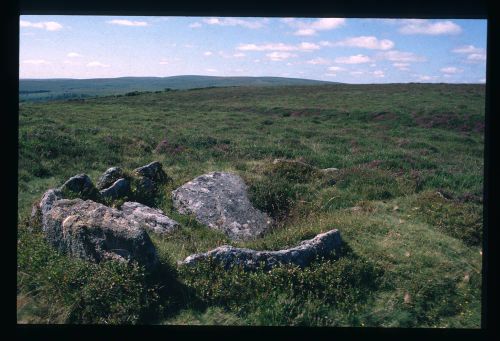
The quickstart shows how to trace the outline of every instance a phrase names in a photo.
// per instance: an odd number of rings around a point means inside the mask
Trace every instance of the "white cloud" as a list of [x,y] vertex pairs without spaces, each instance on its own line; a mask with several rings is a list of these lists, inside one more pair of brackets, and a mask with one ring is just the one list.
[[434,80],[438,78],[438,76],[421,75],[416,74],[412,75],[418,79],[416,80],[423,81],[429,81]]
[[331,30],[339,27],[344,25],[346,21],[344,18],[323,18],[310,22],[301,21],[293,18],[283,18],[281,21],[297,29],[294,33],[294,35],[303,36],[310,36],[315,35],[318,31]]
[[160,59],[159,64],[162,65],[168,65],[177,62],[181,60],[181,59],[176,57],[174,58],[164,58]]
[[295,31],[294,35],[301,36],[311,36],[316,34],[316,30],[310,28],[306,28],[304,29],[300,29],[296,31]]
[[379,58],[395,62],[421,62],[426,61],[426,58],[422,56],[415,55],[414,53],[410,52],[406,52],[394,50],[383,52],[382,52],[378,54]]
[[450,74],[454,74],[462,72],[463,70],[456,67],[445,67],[440,69],[440,71],[443,73]]
[[203,53],[205,56],[209,56],[213,54],[211,51],[206,51]]
[[116,25],[127,26],[136,26],[134,27],[143,26],[148,26],[148,23],[143,21],[133,21],[122,19],[115,19],[113,20],[107,21],[107,23]]
[[452,52],[459,53],[464,53],[468,54],[477,53],[484,53],[484,49],[482,48],[478,48],[472,45],[464,45],[466,46],[461,46],[456,48],[452,50]]
[[331,61],[327,59],[319,57],[318,58],[314,58],[310,60],[309,59],[306,63],[314,65],[327,65],[331,63]]
[[364,74],[364,72],[362,71],[351,71],[350,74],[354,76],[358,76]]
[[325,76],[334,77],[338,76],[334,73],[326,73]]
[[88,67],[101,67],[106,68],[104,67],[109,67],[110,65],[102,63],[98,61],[92,61],[85,65]]
[[63,27],[60,23],[52,21],[44,22],[31,23],[30,21],[20,20],[20,27],[28,27],[35,28],[44,29],[48,31],[56,31],[62,29]]
[[486,79],[484,78],[480,79],[479,78],[479,83],[486,83]]
[[371,62],[371,61],[370,57],[364,55],[358,54],[359,55],[355,55],[346,57],[337,57],[335,60],[336,63],[345,64],[355,64],[366,63]]
[[303,42],[299,44],[298,47],[299,50],[307,50],[305,51],[311,50],[315,50],[320,49],[320,46],[316,44],[307,42]]
[[473,62],[479,62],[486,61],[486,56],[483,52],[483,54],[478,53],[474,53],[467,56],[467,60]]
[[23,60],[22,62],[23,64],[40,65],[47,65],[51,63],[47,61],[42,59],[31,59],[29,60]]
[[341,46],[356,47],[370,49],[384,50],[388,50],[394,47],[394,42],[390,40],[386,39],[380,40],[373,36],[360,36],[358,37],[348,38],[344,40],[336,42],[331,43],[324,41],[319,44],[325,46]]
[[231,26],[239,26],[251,29],[257,29],[263,27],[264,25],[263,21],[253,21],[235,18],[205,18],[207,19],[203,19],[203,22],[210,25]]
[[320,49],[320,46],[313,43],[303,42],[296,45],[292,45],[281,43],[271,43],[258,45],[254,44],[241,44],[235,49],[242,51],[297,51],[299,50],[304,51],[308,51]]
[[208,71],[206,72],[212,72],[210,73],[217,72],[217,70],[212,68],[208,68],[204,70]]
[[64,62],[63,60],[63,63],[68,65],[75,66],[79,66],[82,64],[79,62],[77,62],[69,60],[65,60]]
[[370,73],[372,74],[372,75],[376,77],[381,78],[385,77],[385,75],[383,71],[381,70],[376,70]]
[[184,44],[183,46],[187,48],[193,48],[196,47],[192,44]]
[[407,71],[410,69],[408,68],[410,64],[408,63],[403,63],[399,62],[397,63],[393,63],[393,66],[398,69],[402,71]]
[[238,52],[240,53],[234,53],[232,56],[236,58],[242,58],[246,56],[244,53]]
[[296,55],[288,52],[275,52],[277,51],[270,53],[266,54],[267,58],[273,61],[282,61],[289,58],[294,57],[296,57]]
[[345,70],[344,68],[336,66],[335,66],[328,67],[328,70],[333,71],[341,71]]
[[193,22],[195,23],[192,23],[188,26],[191,28],[197,28],[202,27],[202,24],[198,22]]
[[405,34],[421,34],[432,35],[453,34],[457,34],[462,31],[461,27],[451,21],[443,21],[432,23],[427,20],[417,19],[404,20],[406,24],[400,28],[399,32]]
[[306,36],[315,35],[318,31],[331,30],[339,27],[344,25],[346,20],[343,18],[322,18],[315,21],[309,23],[303,22],[293,22],[299,29],[293,34],[301,36]]
[[67,57],[73,58],[77,57],[81,57],[82,55],[78,53],[74,52],[71,52],[67,54]]

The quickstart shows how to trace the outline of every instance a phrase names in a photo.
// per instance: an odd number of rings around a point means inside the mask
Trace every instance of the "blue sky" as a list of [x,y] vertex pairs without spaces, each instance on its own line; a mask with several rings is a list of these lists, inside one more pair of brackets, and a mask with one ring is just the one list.
[[486,20],[422,19],[289,18],[184,17],[32,16],[20,16],[20,78],[100,78],[130,76],[156,76],[160,77],[180,75],[249,76],[272,76],[304,78],[351,83],[444,82],[451,83],[485,83],[486,53]]

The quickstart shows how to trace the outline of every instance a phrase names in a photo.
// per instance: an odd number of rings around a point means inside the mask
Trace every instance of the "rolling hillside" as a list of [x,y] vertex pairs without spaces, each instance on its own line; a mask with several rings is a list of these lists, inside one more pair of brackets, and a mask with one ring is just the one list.
[[139,91],[159,91],[167,88],[175,90],[181,90],[197,88],[241,86],[274,86],[297,85],[309,85],[332,84],[331,82],[294,78],[270,77],[223,77],[188,75],[164,77],[129,77],[113,78],[91,79],[20,79],[19,86],[19,98],[21,102],[26,101],[41,101],[59,99],[81,98],[107,95],[124,94],[128,92]]

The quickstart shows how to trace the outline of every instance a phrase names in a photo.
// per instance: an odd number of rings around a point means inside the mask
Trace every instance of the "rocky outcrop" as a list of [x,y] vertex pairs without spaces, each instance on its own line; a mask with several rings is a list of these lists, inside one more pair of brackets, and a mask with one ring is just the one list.
[[[59,250],[72,256],[91,261],[98,262],[108,259],[112,259],[125,261],[134,260],[148,268],[154,266],[158,261],[156,251],[148,235],[139,223],[130,218],[124,213],[116,209],[108,207],[90,200],[72,199],[74,200],[62,199],[52,202],[51,208],[42,215],[43,230],[48,241]],[[48,193],[47,197],[53,195]]]
[[146,206],[136,202],[126,202],[121,206],[121,210],[128,218],[136,221],[142,226],[148,230],[160,234],[167,234],[173,231],[180,225],[175,221],[166,216],[163,211]]
[[105,189],[100,191],[100,194],[102,198],[108,198],[113,200],[115,199],[122,198],[126,196],[130,195],[130,183],[127,179],[121,178],[117,180],[111,185],[111,186]]
[[117,167],[111,167],[104,172],[99,179],[96,185],[96,189],[103,190],[109,187],[114,184],[117,180],[124,177],[124,174],[121,168]]
[[242,248],[237,248],[227,245],[222,246],[205,253],[191,255],[178,264],[183,265],[193,265],[201,261],[205,261],[210,259],[222,265],[227,269],[233,266],[240,266],[246,270],[254,270],[261,267],[266,270],[278,265],[291,264],[301,267],[305,267],[317,257],[329,256],[333,251],[338,250],[342,243],[339,231],[335,229],[325,233],[319,234],[312,239],[303,241],[297,246],[292,248],[276,251],[258,251]]
[[260,236],[271,226],[271,219],[264,213],[253,207],[248,198],[245,184],[239,176],[231,173],[217,172],[212,172],[198,177],[180,187],[172,192],[173,203],[175,208],[182,214],[193,214],[199,223],[207,225],[208,227],[222,231],[233,240],[246,240]]

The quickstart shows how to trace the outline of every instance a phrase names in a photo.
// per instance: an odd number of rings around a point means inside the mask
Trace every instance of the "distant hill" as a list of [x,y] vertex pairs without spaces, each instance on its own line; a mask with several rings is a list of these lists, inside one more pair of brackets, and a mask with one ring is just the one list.
[[20,79],[19,84],[19,97],[20,101],[41,101],[54,99],[75,98],[79,98],[108,95],[121,94],[136,91],[156,91],[168,89],[179,90],[198,88],[240,86],[271,86],[332,84],[332,82],[295,78],[271,77],[221,77],[211,76],[183,75],[182,76],[162,77],[129,77],[113,78],[91,79]]

